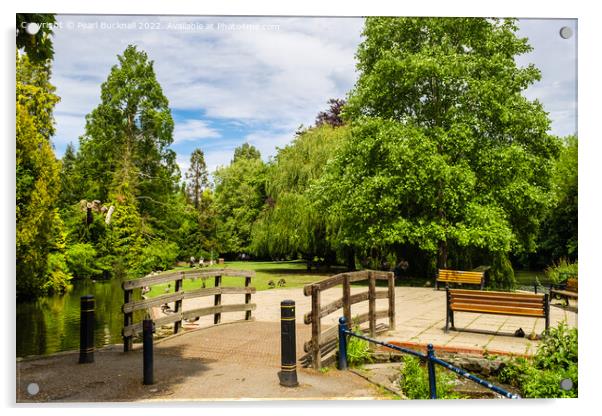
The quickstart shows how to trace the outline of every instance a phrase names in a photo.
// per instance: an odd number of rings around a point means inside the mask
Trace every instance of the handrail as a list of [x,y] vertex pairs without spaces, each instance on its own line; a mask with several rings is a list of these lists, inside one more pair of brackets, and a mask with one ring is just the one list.
[[[154,319],[156,325],[174,324],[174,334],[180,332],[184,320],[192,319],[208,315],[214,315],[214,324],[220,323],[222,313],[245,312],[245,320],[251,320],[251,313],[257,306],[251,303],[251,295],[257,292],[251,285],[251,278],[256,275],[254,271],[223,268],[219,269],[198,270],[198,269],[176,271],[158,275],[148,275],[141,278],[124,281],[122,285],[124,301],[121,309],[124,317],[124,323],[122,333],[124,344],[124,352],[131,351],[133,347],[133,337],[143,330],[142,322],[134,323],[134,312],[174,302],[174,309],[170,315],[165,316]],[[133,294],[136,289],[146,290],[152,286],[175,281],[174,292],[164,294],[147,299],[134,300]],[[214,296],[213,306],[184,311],[182,306],[183,300]],[[206,288],[203,282],[203,288],[183,290],[183,282],[188,279],[192,280],[197,278],[206,279],[210,277],[214,277],[214,287]],[[226,295],[235,294],[244,294],[244,304],[222,305],[222,294]],[[234,287],[222,286],[222,276],[244,278],[244,287]]]
[[379,341],[351,331],[347,327],[347,323],[345,317],[340,317],[339,322],[339,370],[347,370],[347,335],[356,337],[372,343],[415,356],[427,361],[429,373],[429,387],[431,399],[436,399],[436,387],[435,368],[434,364],[438,364],[457,374],[510,399],[520,399],[521,397],[476,376],[466,371],[436,357],[435,356],[434,348],[432,344],[428,344],[427,349],[427,354],[425,354],[403,347]]

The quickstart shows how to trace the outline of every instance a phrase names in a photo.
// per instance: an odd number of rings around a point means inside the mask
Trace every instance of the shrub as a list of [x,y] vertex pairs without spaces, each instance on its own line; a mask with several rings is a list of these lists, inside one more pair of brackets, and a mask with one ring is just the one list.
[[[411,356],[404,356],[401,372],[400,387],[404,394],[410,399],[429,399],[430,395],[428,369],[426,365],[422,365],[419,358]],[[454,383],[456,377],[442,368],[436,368],[436,387],[438,399],[453,399],[462,398],[461,395],[453,391]]]
[[491,268],[489,271],[489,277],[488,286],[495,289],[512,289],[516,286],[516,282],[513,267],[506,253],[494,253],[492,261]]
[[43,292],[48,294],[63,293],[67,288],[72,277],[69,273],[64,254],[57,252],[48,254],[47,270],[46,275],[46,280],[42,288]]
[[[508,362],[506,366],[500,371],[499,377],[500,381],[512,384],[520,389],[523,396],[530,398],[561,398],[578,396],[578,336],[576,328],[568,328],[566,324],[561,322],[557,328],[552,328],[544,337],[533,359],[521,358],[516,358]],[[573,380],[573,388],[567,391],[560,388],[560,382],[565,379]]]
[[565,258],[561,258],[558,262],[546,268],[545,273],[551,282],[556,284],[565,282],[568,277],[578,277],[578,262],[571,263],[570,261]]
[[[372,362],[372,352],[370,348],[369,342],[362,339],[355,337],[351,336],[348,338],[347,351],[347,355],[348,365],[352,367],[360,366],[367,362]],[[353,331],[359,333],[361,328],[355,327]]]
[[175,262],[179,253],[179,248],[177,244],[173,242],[163,241],[160,240],[152,242],[142,249],[142,252],[140,262],[140,271],[145,274],[155,270],[168,270]]
[[98,268],[96,257],[97,257],[97,252],[91,244],[85,243],[77,243],[69,246],[66,251],[66,261],[69,269],[74,276],[80,278],[87,278],[97,276],[102,274],[102,270]]

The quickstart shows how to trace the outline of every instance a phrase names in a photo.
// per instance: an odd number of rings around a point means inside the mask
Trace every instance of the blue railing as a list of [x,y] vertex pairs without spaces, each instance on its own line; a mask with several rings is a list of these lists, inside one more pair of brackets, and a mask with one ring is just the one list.
[[428,368],[430,399],[437,399],[436,390],[436,383],[435,364],[440,365],[457,374],[491,390],[509,399],[519,399],[520,396],[507,391],[491,383],[450,364],[436,357],[432,343],[427,345],[427,354],[422,353],[395,345],[379,341],[351,331],[348,329],[346,319],[342,316],[339,320],[339,353],[338,362],[340,370],[347,370],[347,336],[353,336],[367,341],[382,346],[421,358],[422,360],[426,360]]

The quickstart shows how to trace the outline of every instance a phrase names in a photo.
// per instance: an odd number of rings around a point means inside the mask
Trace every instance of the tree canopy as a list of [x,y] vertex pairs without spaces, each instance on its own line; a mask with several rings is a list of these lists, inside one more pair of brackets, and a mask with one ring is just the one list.
[[266,181],[267,202],[253,229],[253,248],[255,252],[272,257],[283,257],[300,255],[307,260],[310,266],[314,257],[326,258],[334,252],[334,242],[327,239],[327,223],[325,218],[312,202],[309,186],[314,181],[320,178],[326,165],[348,133],[346,128],[333,128],[327,125],[310,129],[299,135],[288,145],[280,150],[268,170]]
[[323,208],[341,223],[342,239],[365,245],[418,245],[421,249],[437,254],[439,267],[447,267],[450,246],[472,247],[490,252],[533,251],[540,223],[549,204],[551,167],[559,149],[559,140],[548,133],[550,122],[540,103],[526,99],[521,92],[541,77],[535,66],[517,67],[514,57],[532,50],[526,39],[516,36],[517,24],[513,19],[441,18],[367,18],[362,41],[357,52],[359,76],[356,86],[350,93],[344,115],[353,125],[351,139],[336,157],[316,190]]
[[59,98],[55,93],[55,88],[49,81],[49,71],[46,65],[32,62],[26,53],[22,55],[17,52],[16,57],[16,266],[17,272],[16,289],[18,298],[35,296],[49,292],[59,292],[64,289],[70,278],[65,266],[62,252],[64,248],[64,237],[63,224],[58,214],[57,203],[60,190],[60,164],[56,159],[50,140],[54,130],[53,110]]

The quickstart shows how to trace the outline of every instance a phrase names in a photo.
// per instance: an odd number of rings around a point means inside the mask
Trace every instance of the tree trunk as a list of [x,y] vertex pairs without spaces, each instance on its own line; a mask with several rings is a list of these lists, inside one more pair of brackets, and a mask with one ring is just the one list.
[[438,258],[438,268],[442,269],[446,269],[447,267],[448,253],[448,246],[447,241],[440,241],[439,243]]
[[347,265],[348,271],[354,271],[356,270],[355,265],[355,251],[353,247],[349,247],[346,251],[347,257]]

